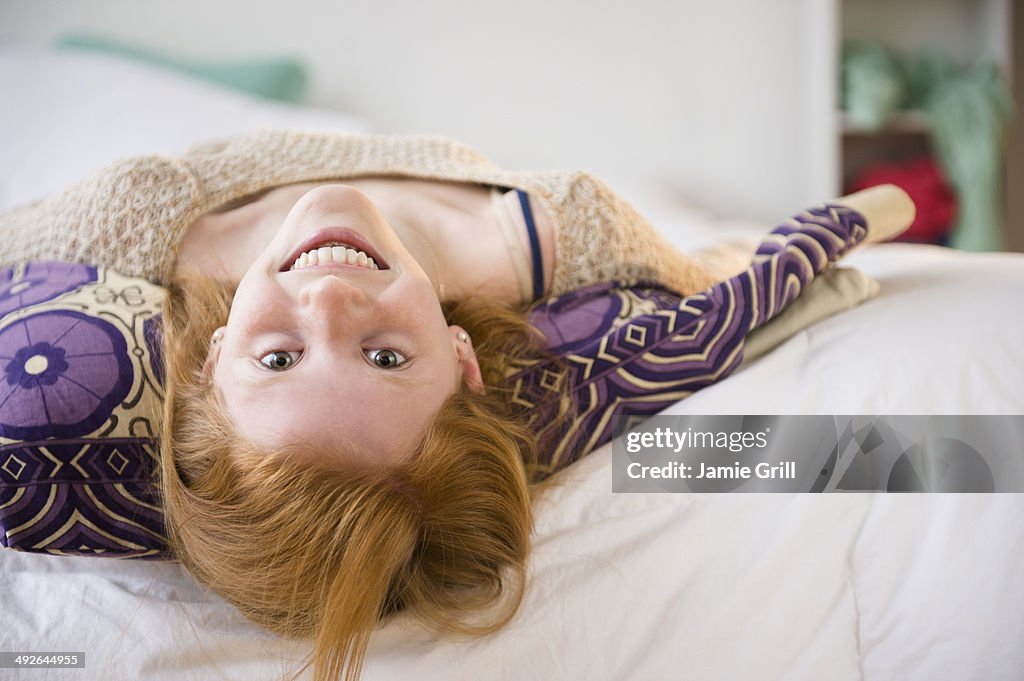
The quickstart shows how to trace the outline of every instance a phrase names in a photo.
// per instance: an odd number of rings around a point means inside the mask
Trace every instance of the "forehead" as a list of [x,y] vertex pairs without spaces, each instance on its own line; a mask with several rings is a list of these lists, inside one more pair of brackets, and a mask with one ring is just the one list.
[[232,379],[228,361],[217,385],[223,407],[240,434],[261,450],[311,456],[329,456],[330,460],[317,462],[332,467],[376,467],[397,464],[415,454],[418,445],[434,417],[457,386],[457,376],[453,368],[436,359],[430,371],[402,376],[400,371],[377,371],[349,379],[323,375],[319,380],[285,371],[258,385]]

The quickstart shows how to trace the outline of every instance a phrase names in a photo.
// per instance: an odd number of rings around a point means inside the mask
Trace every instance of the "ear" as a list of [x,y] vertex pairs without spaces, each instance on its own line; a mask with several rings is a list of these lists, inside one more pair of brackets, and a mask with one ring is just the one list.
[[462,327],[451,325],[449,331],[460,367],[463,381],[470,391],[479,394],[485,394],[485,388],[479,363],[472,345],[472,340]]
[[208,354],[201,371],[200,385],[205,388],[211,386],[213,382],[213,373],[221,351],[223,334],[225,327],[219,327],[211,339],[208,348]]

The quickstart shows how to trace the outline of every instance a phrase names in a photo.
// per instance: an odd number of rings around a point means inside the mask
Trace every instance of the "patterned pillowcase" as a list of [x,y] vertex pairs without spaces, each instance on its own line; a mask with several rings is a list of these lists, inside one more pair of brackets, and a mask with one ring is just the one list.
[[102,268],[48,261],[23,263],[0,271],[0,543],[12,549],[61,555],[93,555],[140,558],[166,558],[167,550],[156,480],[159,450],[157,438],[163,399],[160,315],[165,291],[161,287]]

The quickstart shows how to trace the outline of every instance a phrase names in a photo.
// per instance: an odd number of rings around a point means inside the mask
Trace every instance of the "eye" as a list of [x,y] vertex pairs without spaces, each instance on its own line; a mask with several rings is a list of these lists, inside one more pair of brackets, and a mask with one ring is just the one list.
[[375,349],[366,351],[365,354],[370,361],[377,367],[385,369],[393,369],[399,367],[407,361],[407,358],[394,350],[385,348],[386,349]]
[[278,350],[268,353],[259,360],[267,369],[274,371],[283,371],[289,369],[297,360],[296,353]]

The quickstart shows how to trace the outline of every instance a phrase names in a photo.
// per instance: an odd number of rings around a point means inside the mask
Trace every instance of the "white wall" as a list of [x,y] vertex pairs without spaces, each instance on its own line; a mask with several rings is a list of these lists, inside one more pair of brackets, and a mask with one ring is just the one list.
[[88,29],[185,56],[222,58],[281,52],[303,56],[312,68],[311,101],[364,115],[386,130],[442,133],[466,141],[505,165],[524,168],[588,168],[613,179],[627,177],[635,183],[657,178],[683,196],[726,215],[772,220],[828,195],[832,185],[830,160],[832,92],[820,85],[832,64],[828,55],[834,12],[831,0],[519,0],[513,3],[484,0],[399,0],[254,2],[250,0],[178,0],[170,3],[129,0],[0,0],[0,40],[41,44],[66,31]]

